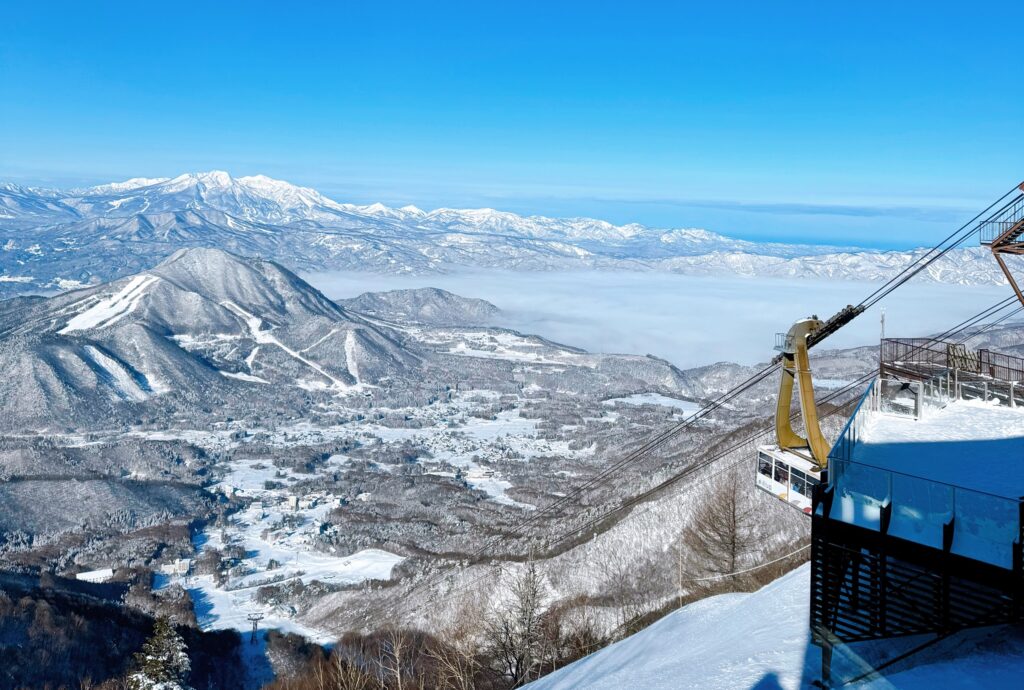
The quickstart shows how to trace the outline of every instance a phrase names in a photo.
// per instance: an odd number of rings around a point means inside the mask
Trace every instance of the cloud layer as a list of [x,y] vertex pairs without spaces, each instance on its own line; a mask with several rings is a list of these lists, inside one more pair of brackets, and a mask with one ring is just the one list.
[[[786,330],[793,321],[814,313],[825,319],[846,304],[859,302],[877,286],[866,283],[682,276],[668,273],[583,271],[543,273],[507,272],[469,272],[437,276],[396,276],[344,273],[311,274],[305,277],[332,298],[350,297],[368,291],[437,286],[464,296],[487,299],[503,310],[500,325],[597,352],[652,354],[685,368],[721,361],[762,362],[773,356],[774,333]],[[962,287],[930,283],[908,284],[885,300],[887,335],[912,336],[942,331],[1008,295],[1006,287]],[[846,347],[878,343],[879,315],[878,306],[828,340],[828,347]]]

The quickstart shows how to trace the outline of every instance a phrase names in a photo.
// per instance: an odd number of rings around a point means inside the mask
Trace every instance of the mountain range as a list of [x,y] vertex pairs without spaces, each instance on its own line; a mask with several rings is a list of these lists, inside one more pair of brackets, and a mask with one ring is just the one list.
[[427,404],[442,392],[471,380],[516,389],[530,385],[592,391],[633,391],[638,385],[661,386],[668,392],[688,391],[684,376],[668,363],[651,357],[594,354],[485,325],[499,312],[491,303],[429,288],[366,294],[336,303],[276,262],[238,256],[219,249],[183,248],[150,269],[103,284],[49,296],[20,296],[0,302],[0,368],[7,373],[0,386],[0,429],[22,429],[43,433],[82,428],[115,428],[130,425],[200,424],[214,410],[222,417],[252,417],[263,427],[269,418],[309,419],[341,396],[369,408],[381,401]]
[[[168,178],[139,178],[82,189],[58,190],[0,184],[0,296],[66,290],[116,279],[151,268],[178,249],[194,247],[220,248],[239,254],[272,259],[297,272],[336,270],[423,274],[451,271],[464,267],[527,270],[582,269],[659,270],[698,275],[728,274],[752,277],[821,277],[856,280],[885,280],[925,250],[881,251],[832,246],[749,242],[694,228],[658,229],[637,224],[617,225],[596,219],[524,216],[492,209],[435,209],[339,203],[314,190],[260,175],[235,178],[225,172],[215,171]],[[926,280],[964,284],[997,284],[1004,281],[985,250],[973,247],[955,251],[921,275]]]

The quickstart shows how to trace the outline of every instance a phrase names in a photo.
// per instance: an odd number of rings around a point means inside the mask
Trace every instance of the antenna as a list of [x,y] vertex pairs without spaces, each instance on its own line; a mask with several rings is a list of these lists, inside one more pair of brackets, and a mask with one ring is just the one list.
[[885,338],[885,309],[883,306],[880,311],[880,319],[881,335],[881,339],[884,340]]

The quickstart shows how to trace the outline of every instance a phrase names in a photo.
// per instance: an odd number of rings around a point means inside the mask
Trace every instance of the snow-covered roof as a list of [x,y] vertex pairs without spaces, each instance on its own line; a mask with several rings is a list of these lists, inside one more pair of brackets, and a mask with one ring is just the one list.
[[[947,547],[955,554],[1004,568],[1012,568],[1020,526],[1020,504],[1024,491],[1024,410],[977,401],[951,401],[941,408],[925,408],[920,419],[862,408],[851,423],[856,440],[847,460],[841,451],[832,461],[829,480],[836,499],[827,508],[829,518],[873,530],[887,529],[887,534],[938,549]],[[949,527],[953,527],[952,544],[946,544]],[[840,441],[840,451],[851,446]]]
[[1024,497],[1024,408],[1016,408],[974,400],[951,401],[942,409],[926,409],[921,419],[866,410],[860,413],[868,415],[851,458],[855,462],[1009,498]]
[[81,572],[76,575],[77,580],[85,581],[95,583],[100,583],[108,581],[113,577],[114,573],[113,569],[109,568],[91,571]]

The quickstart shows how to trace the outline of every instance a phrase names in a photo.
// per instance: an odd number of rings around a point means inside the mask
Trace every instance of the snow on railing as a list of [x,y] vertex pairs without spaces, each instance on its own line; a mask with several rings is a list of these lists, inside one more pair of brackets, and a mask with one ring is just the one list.
[[1013,567],[1013,554],[1021,531],[1020,510],[1021,499],[1001,496],[944,482],[847,460],[836,460],[830,467],[829,486],[834,496],[828,517],[939,549],[943,548],[946,530],[953,531],[950,552],[1008,569]]
[[865,424],[866,416],[861,414],[862,409],[866,411],[878,409],[877,386],[876,388],[877,379],[872,379],[857,404],[829,454],[829,465],[835,460],[849,459]]
[[[829,455],[828,489],[833,496],[827,517],[939,549],[943,548],[945,538],[952,534],[950,552],[1005,568],[1013,568],[1013,554],[1021,533],[1021,499],[997,495],[895,470],[878,467],[853,460],[855,448],[862,438],[865,425],[871,414],[883,411],[882,395],[885,382],[876,379],[867,387]],[[937,386],[928,386],[924,382],[917,384],[919,390],[928,394],[919,397],[936,401],[947,394]]]
[[1024,358],[984,349],[971,350],[963,344],[922,338],[906,339],[890,339],[882,340],[881,352],[882,370],[904,379],[921,381],[926,389],[937,388],[949,398],[963,398],[996,399],[1014,408],[1022,400],[1021,384],[1024,380]]

